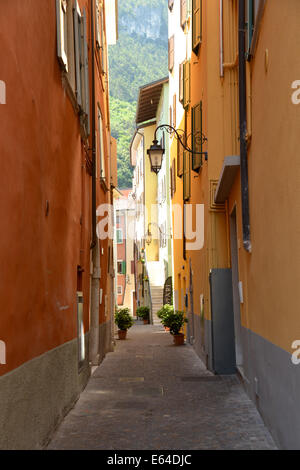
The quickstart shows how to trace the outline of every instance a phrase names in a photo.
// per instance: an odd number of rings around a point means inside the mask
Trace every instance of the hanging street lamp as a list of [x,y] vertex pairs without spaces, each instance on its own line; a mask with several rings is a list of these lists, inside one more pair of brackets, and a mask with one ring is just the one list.
[[147,151],[149,158],[151,167],[151,171],[157,174],[160,170],[162,165],[163,154],[165,153],[165,149],[160,145],[158,143],[157,137],[157,133],[159,129],[163,129],[170,134],[174,132],[177,139],[182,146],[187,152],[199,155],[204,155],[206,161],[208,158],[208,152],[199,152],[195,151],[189,147],[183,142],[182,138],[184,138],[185,142],[187,141],[188,137],[192,137],[192,141],[197,143],[197,144],[201,143],[202,144],[208,140],[203,133],[199,132],[186,136],[184,131],[179,131],[182,132],[182,136],[180,136],[178,130],[171,126],[166,124],[161,124],[163,125],[158,126],[155,131],[153,143]]
[[160,170],[162,165],[163,153],[164,155],[165,150],[162,146],[158,144],[158,142],[155,137],[152,145],[151,146],[147,151],[150,160],[151,170],[152,171],[157,174]]

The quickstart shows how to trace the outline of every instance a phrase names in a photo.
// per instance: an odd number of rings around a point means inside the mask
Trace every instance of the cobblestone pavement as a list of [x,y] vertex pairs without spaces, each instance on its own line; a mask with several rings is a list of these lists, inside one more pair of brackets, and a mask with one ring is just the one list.
[[108,354],[103,362],[95,371],[76,405],[64,420],[47,448],[52,449],[165,450],[224,449],[274,449],[275,445],[258,412],[247,396],[238,378],[234,376],[215,376],[208,372],[193,350],[189,345],[177,347],[173,346],[171,335],[158,325],[152,326],[136,325],[129,330],[127,341],[117,341],[115,352]]

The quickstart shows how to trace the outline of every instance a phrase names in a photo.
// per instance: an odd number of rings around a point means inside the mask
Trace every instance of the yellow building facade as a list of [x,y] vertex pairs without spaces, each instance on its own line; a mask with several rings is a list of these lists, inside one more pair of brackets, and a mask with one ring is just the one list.
[[[300,415],[297,404],[297,396],[300,389],[300,368],[295,341],[300,339],[300,323],[298,317],[300,269],[300,250],[297,243],[300,230],[300,164],[297,155],[298,128],[300,124],[299,87],[299,57],[295,50],[300,38],[298,22],[300,4],[292,0],[287,3],[283,12],[281,0],[220,0],[181,2],[175,0],[169,15],[171,35],[177,29],[173,39],[169,38],[169,62],[174,49],[175,58],[170,73],[170,83],[177,82],[178,93],[184,112],[176,122],[176,128],[185,130],[186,144],[194,150],[206,152],[208,156],[185,152],[172,139],[170,162],[175,161],[172,207],[194,211],[193,229],[196,230],[196,206],[202,205],[204,212],[202,227],[204,238],[203,247],[194,249],[189,239],[175,239],[174,230],[177,214],[173,218],[174,297],[176,308],[185,310],[189,320],[186,336],[209,369],[218,374],[238,373],[279,446],[286,448],[300,448]],[[183,47],[178,25],[185,35],[186,58],[183,63],[176,63],[176,47]],[[170,100],[170,123],[174,122],[174,101]],[[203,136],[202,142],[194,137],[200,132]],[[179,74],[173,67],[180,67]]]

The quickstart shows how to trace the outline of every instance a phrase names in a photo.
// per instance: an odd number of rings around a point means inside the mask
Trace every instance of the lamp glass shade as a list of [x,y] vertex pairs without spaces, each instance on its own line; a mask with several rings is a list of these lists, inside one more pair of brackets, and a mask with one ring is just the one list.
[[157,144],[159,143],[155,140],[151,146],[147,151],[150,160],[151,170],[155,172],[156,174],[161,169],[163,156],[165,150],[161,146]]

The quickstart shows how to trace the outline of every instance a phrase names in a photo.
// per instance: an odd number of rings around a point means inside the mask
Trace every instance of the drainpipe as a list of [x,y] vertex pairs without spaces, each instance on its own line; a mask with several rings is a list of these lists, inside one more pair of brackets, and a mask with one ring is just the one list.
[[89,356],[91,365],[99,365],[99,303],[100,271],[100,261],[99,244],[97,239],[96,226],[96,127],[95,104],[95,63],[94,32],[94,0],[91,0],[91,41],[92,71],[92,117],[91,121],[92,133],[92,210],[92,240],[91,244],[92,256],[92,263],[93,269],[91,283],[91,302],[89,352]]
[[220,22],[219,26],[220,30],[220,77],[224,77],[224,69],[223,65],[224,59],[224,54],[223,47],[224,49],[223,40],[223,0],[220,0],[219,8]]
[[245,0],[239,0],[239,101],[240,147],[240,160],[241,182],[242,217],[243,235],[243,245],[246,251],[251,252],[250,226],[249,209],[249,198],[248,175],[247,144],[247,120],[246,91],[246,78],[245,33]]

